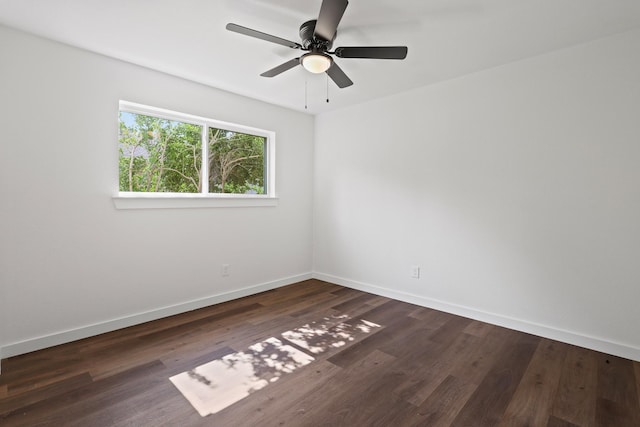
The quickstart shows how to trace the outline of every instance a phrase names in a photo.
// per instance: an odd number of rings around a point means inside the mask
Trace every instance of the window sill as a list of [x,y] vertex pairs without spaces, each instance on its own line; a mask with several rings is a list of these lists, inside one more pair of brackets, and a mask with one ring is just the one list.
[[143,193],[139,194],[120,193],[112,198],[115,208],[119,210],[132,209],[159,209],[194,208],[215,208],[238,207],[268,207],[277,206],[279,199],[275,197],[263,196],[227,195],[219,195],[211,196],[207,195],[185,194],[160,194],[156,193],[152,194],[147,194]]

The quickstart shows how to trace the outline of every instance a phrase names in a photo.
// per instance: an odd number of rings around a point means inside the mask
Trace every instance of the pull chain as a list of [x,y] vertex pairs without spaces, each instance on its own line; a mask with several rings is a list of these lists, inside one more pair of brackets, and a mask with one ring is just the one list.
[[306,76],[305,77],[305,110],[308,109],[308,80]]
[[326,102],[329,103],[329,76],[327,73],[326,82],[326,96],[327,94]]

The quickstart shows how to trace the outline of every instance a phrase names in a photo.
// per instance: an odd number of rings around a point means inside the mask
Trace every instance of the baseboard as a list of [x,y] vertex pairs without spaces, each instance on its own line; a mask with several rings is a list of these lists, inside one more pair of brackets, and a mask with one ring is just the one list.
[[640,361],[640,348],[600,338],[577,333],[546,325],[539,324],[493,313],[486,312],[469,307],[450,303],[443,301],[373,285],[314,271],[313,278],[374,294],[438,310],[519,331],[617,356],[633,360]]
[[10,344],[0,347],[0,354],[6,358],[66,343],[154,320],[186,312],[258,293],[310,279],[313,277],[310,272],[236,290],[161,308],[99,323],[57,333]]

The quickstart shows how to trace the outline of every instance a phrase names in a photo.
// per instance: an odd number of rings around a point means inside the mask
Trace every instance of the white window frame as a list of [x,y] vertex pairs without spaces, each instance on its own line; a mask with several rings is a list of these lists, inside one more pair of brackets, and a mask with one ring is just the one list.
[[266,194],[247,194],[209,193],[208,168],[203,167],[203,188],[201,193],[141,192],[127,192],[119,191],[119,182],[117,182],[116,189],[112,198],[116,209],[191,208],[222,207],[247,207],[276,206],[277,202],[275,182],[275,132],[183,113],[126,101],[120,100],[118,111],[150,116],[202,126],[203,153],[208,153],[208,128],[215,128],[259,136],[266,138],[265,156],[266,178]]

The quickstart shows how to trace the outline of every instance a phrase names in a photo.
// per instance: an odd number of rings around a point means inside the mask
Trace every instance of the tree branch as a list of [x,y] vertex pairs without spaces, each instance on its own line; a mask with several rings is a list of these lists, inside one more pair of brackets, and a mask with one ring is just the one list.
[[190,177],[175,169],[166,167],[165,170],[174,172],[178,174],[184,178],[192,182],[197,189],[198,187],[197,182],[191,177]]

